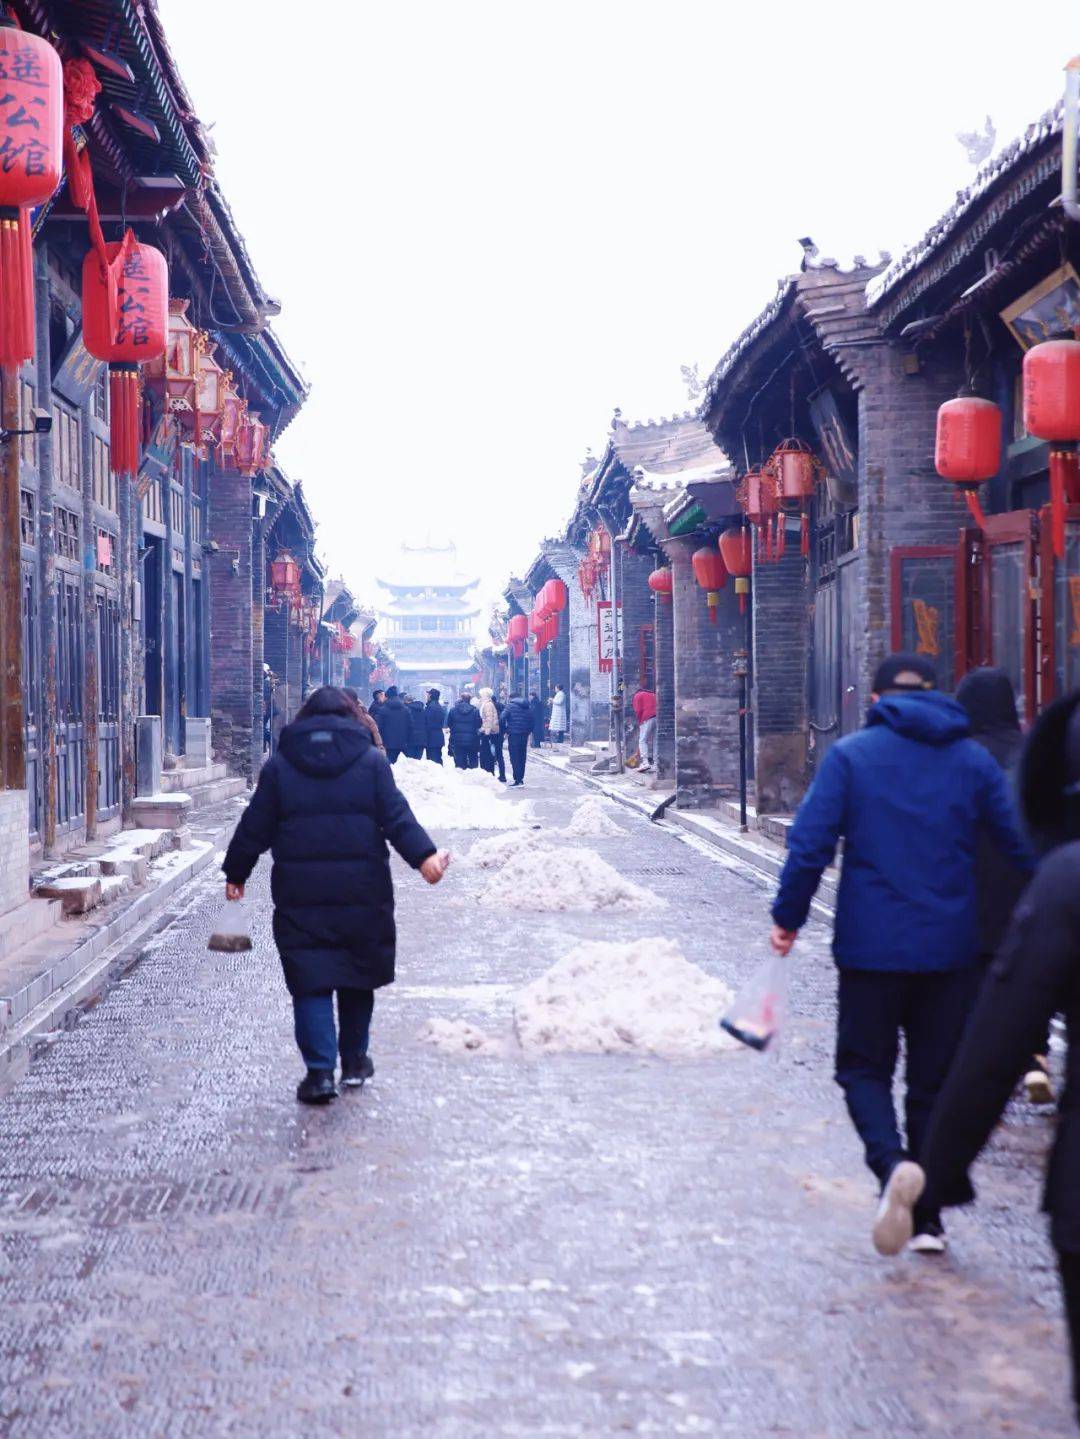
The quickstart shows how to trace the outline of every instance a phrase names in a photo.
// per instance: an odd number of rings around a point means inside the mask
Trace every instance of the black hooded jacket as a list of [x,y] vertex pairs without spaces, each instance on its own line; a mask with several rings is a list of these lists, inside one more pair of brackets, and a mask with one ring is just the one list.
[[528,735],[533,732],[534,721],[529,702],[521,697],[512,697],[503,711],[501,718],[501,728],[503,733],[508,736]]
[[410,723],[409,740],[409,748],[423,750],[427,743],[427,723],[425,706],[423,702],[417,699],[408,701],[408,707]]
[[478,750],[480,729],[482,723],[479,711],[467,697],[462,697],[449,709],[448,721],[451,752],[456,749],[467,750]]
[[[970,717],[970,736],[990,753],[1006,773],[1010,795],[1016,794],[1016,778],[1023,742],[1012,683],[1004,671],[998,668],[984,667],[969,672],[957,688],[956,697]],[[1003,939],[1015,907],[1029,879],[1028,875],[1011,864],[987,833],[979,835],[976,852],[976,884],[978,903],[978,934],[979,953],[987,958],[993,955]]]
[[426,741],[426,748],[441,750],[444,746],[447,712],[445,707],[438,700],[429,699],[425,706],[425,719],[427,736]]
[[404,751],[410,746],[411,720],[409,711],[401,697],[396,695],[387,699],[382,709],[377,722],[384,744],[388,750]]
[[1043,859],[1018,904],[1006,936],[990,970],[949,1076],[936,1104],[920,1160],[927,1172],[928,1204],[965,1204],[975,1197],[967,1172],[992,1132],[1032,1054],[1042,1042],[1052,1015],[1064,1011],[1069,1039],[1065,1087],[1059,1100],[1059,1121],[1047,1177],[1043,1207],[1050,1213],[1053,1243],[1059,1250],[1080,1254],[1080,690],[1052,705],[1039,720],[1024,750],[1020,771],[1021,806],[1032,838]]
[[298,996],[341,987],[375,988],[393,982],[395,955],[394,903],[387,839],[410,866],[417,868],[437,850],[395,784],[389,762],[373,745],[368,730],[356,721],[336,716],[315,716],[284,728],[277,753],[264,766],[255,792],[236,829],[222,866],[229,883],[245,884],[263,851],[273,851],[274,935],[291,995]]

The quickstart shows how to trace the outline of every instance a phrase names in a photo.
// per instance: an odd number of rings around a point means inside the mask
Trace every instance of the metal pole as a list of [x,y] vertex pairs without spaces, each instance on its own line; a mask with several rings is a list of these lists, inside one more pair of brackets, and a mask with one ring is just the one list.
[[[0,783],[4,789],[22,789],[26,786],[22,686],[22,602],[19,473],[19,437],[11,436],[1,444],[0,475],[0,556],[3,560],[0,575],[0,654],[3,660],[0,771]],[[18,370],[4,370],[1,379],[0,425],[9,430],[20,428]]]
[[734,651],[733,673],[739,680],[739,780],[740,832],[748,832],[747,803],[747,732],[749,655],[752,612],[748,603],[745,627],[744,648]]

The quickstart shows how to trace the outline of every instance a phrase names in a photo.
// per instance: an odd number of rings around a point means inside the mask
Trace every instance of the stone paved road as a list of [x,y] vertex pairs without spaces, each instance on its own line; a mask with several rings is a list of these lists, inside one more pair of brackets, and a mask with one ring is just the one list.
[[[103,1436],[581,1436],[616,1435],[971,1436],[1068,1434],[1064,1351],[1053,1270],[1035,1205],[1047,1118],[1019,1105],[985,1165],[982,1209],[952,1222],[953,1252],[944,1260],[879,1261],[867,1242],[872,1195],[829,1072],[833,980],[820,922],[798,948],[792,1039],[778,1063],[742,1051],[699,1063],[626,1058],[551,1057],[535,1062],[441,1056],[415,1038],[431,1014],[495,1024],[509,986],[539,974],[575,937],[671,933],[707,969],[734,983],[761,958],[766,909],[764,881],[620,810],[623,835],[590,843],[671,902],[657,917],[507,914],[474,905],[475,882],[462,867],[438,891],[399,871],[400,980],[376,1007],[376,1082],[321,1112],[298,1108],[287,1001],[269,943],[266,874],[261,872],[259,949],[248,955],[206,952],[219,889],[201,881],[137,967],[0,1102],[0,1434],[15,1439]],[[582,792],[573,780],[540,769],[526,794],[545,823],[563,823]],[[444,837],[466,851],[475,834]]]

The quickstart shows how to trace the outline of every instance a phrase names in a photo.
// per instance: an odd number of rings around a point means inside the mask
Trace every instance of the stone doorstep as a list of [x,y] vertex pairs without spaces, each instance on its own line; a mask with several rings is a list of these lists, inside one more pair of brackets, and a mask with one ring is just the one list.
[[102,901],[102,880],[98,877],[78,877],[56,877],[36,885],[34,891],[35,897],[60,900],[65,915],[81,915],[96,907]]
[[203,766],[184,767],[163,773],[161,783],[162,793],[173,793],[179,791],[190,793],[201,786],[210,784],[227,777],[227,766],[223,763],[209,763]]
[[184,791],[136,797],[131,804],[131,814],[134,825],[138,828],[148,828],[166,830],[177,830],[186,827],[193,805],[192,797]]

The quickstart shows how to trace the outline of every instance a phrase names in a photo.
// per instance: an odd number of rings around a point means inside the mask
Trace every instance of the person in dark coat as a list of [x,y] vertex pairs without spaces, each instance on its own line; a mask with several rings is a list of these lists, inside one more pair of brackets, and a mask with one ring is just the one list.
[[[961,681],[955,695],[970,717],[972,737],[991,753],[1005,772],[1011,796],[1015,795],[1017,770],[1024,745],[1012,682],[1002,668],[981,667],[969,672]],[[976,879],[979,914],[979,956],[985,970],[1002,942],[1014,909],[1030,877],[1006,861],[985,833],[979,839],[976,854]],[[1025,1090],[1032,1103],[1051,1103],[1054,1097],[1047,1064],[1048,1032],[1033,1057],[1024,1079]]]
[[478,767],[481,721],[480,713],[467,694],[463,694],[449,711],[447,719],[449,731],[449,747],[454,759],[455,766],[462,769]]
[[425,710],[426,740],[426,757],[430,761],[442,766],[447,714],[446,708],[441,703],[441,691],[437,688],[431,688],[428,692]]
[[[980,984],[974,852],[983,828],[1016,864],[1030,872],[1033,860],[1020,834],[1001,768],[969,735],[969,718],[956,700],[935,690],[935,670],[922,655],[894,655],[879,666],[865,728],[832,744],[789,832],[787,856],[773,908],[773,948],[786,956],[805,920],[823,870],[832,861],[842,835],[844,851],[834,927],[833,952],[839,971],[836,1077],[882,1193],[873,1239],[881,1253],[894,1253],[912,1238],[912,1208],[922,1192],[922,1176],[916,1164],[934,1100],[944,1081]],[[915,1214],[915,1249],[939,1253],[945,1245],[938,1213],[925,1205]],[[906,1145],[901,1135],[893,1101],[893,1082],[901,1031],[906,1038]]]
[[527,750],[529,738],[534,732],[534,720],[529,702],[519,695],[515,694],[510,697],[501,719],[501,729],[507,740],[513,778],[512,787],[523,787],[527,760]]
[[427,741],[427,719],[425,706],[422,701],[406,696],[405,703],[408,710],[410,723],[409,740],[406,750],[406,757],[417,760],[423,760]]
[[375,689],[372,694],[372,699],[368,711],[378,726],[380,716],[386,702],[386,691],[382,689]]
[[921,1157],[928,1201],[943,1206],[967,1204],[976,1197],[968,1172],[997,1123],[1036,1043],[1041,1042],[1054,1012],[1064,1012],[1068,1042],[1065,1085],[1059,1104],[1059,1118],[1046,1180],[1043,1207],[1050,1217],[1050,1237],[1057,1253],[1072,1347],[1074,1397],[1080,1422],[1080,689],[1049,706],[1036,724],[1020,761],[1020,807],[1041,862],[1018,903],[1004,940],[992,964],[961,1047],[934,1110]]
[[529,706],[532,719],[532,743],[534,748],[540,748],[543,742],[546,725],[546,706],[536,692],[531,692],[529,702]]
[[390,762],[395,764],[400,754],[407,750],[410,742],[411,722],[409,712],[396,687],[392,686],[386,691],[386,699],[377,722]]
[[[262,852],[272,850],[271,888],[274,905],[273,933],[294,1007],[296,1040],[308,1070],[296,1093],[302,1103],[326,1103],[336,1097],[335,1060],[340,1052],[343,1084],[358,1087],[375,1071],[367,1052],[375,989],[394,981],[395,957],[394,901],[387,842],[432,885],[440,880],[449,862],[418,823],[394,782],[390,767],[341,690],[324,686],[311,695],[292,724],[284,728],[277,754],[262,767],[257,787],[237,827],[223,861],[227,899],[239,899]],[[339,1034],[335,1034],[333,995],[337,993]]]

